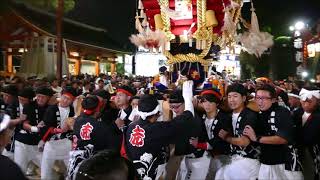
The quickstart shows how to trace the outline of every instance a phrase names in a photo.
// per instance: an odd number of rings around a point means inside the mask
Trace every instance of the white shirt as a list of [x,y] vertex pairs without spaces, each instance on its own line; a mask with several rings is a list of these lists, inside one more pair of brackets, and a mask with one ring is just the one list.
[[205,122],[206,129],[208,136],[209,139],[213,139],[212,138],[211,128],[214,121],[214,118],[210,119],[206,117]]
[[232,116],[232,120],[233,132],[235,132],[237,121],[240,114],[241,113],[233,113]]
[[84,86],[82,89],[82,91],[83,89],[82,94],[89,93],[90,93],[90,92],[89,88],[87,91]]
[[167,87],[168,87],[168,84],[167,79],[165,75],[160,75],[159,80],[160,83]]
[[61,125],[59,126],[63,127],[64,122],[69,116],[70,111],[70,107],[69,106],[65,108],[63,107],[58,106],[60,114],[61,121]]
[[20,115],[23,114],[23,106],[20,102],[19,104],[19,107]]
[[304,124],[306,123],[308,119],[311,114],[311,113],[304,112],[304,114],[302,116],[302,125],[306,125]]

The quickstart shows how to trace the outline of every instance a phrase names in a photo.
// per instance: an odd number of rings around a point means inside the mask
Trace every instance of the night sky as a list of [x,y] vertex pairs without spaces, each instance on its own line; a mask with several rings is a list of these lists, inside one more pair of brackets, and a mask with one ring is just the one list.
[[[290,34],[289,30],[289,26],[295,24],[296,21],[301,20],[307,23],[310,27],[314,25],[318,18],[320,20],[320,0],[304,0],[306,1],[300,0],[255,0],[254,3],[260,26],[262,28],[265,26],[270,26],[272,30],[272,34],[276,36],[284,35],[288,35]],[[242,10],[243,15],[247,15],[250,9],[250,3],[246,3]]]
[[[126,48],[130,43],[128,38],[134,31],[134,24],[135,8],[136,4],[135,0],[77,0],[76,5],[74,10],[68,14],[69,17],[82,22],[106,29],[109,32],[110,36],[118,41]],[[314,25],[315,21],[320,18],[320,0],[255,0],[254,2],[261,29],[265,27],[271,27],[271,33],[276,36],[285,35],[289,35],[289,26],[293,24],[298,20],[303,20],[311,26]],[[250,3],[245,3],[242,12],[243,17],[248,20],[250,19]]]

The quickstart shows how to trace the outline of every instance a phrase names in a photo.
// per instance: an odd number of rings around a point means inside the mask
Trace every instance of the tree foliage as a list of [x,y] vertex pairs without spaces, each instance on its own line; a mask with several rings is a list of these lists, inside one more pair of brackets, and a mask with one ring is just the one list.
[[118,74],[125,74],[124,63],[116,63],[116,70]]
[[241,74],[241,78],[244,79],[254,78],[264,76],[269,76],[270,66],[269,64],[270,60],[270,56],[266,54],[267,55],[262,55],[262,57],[258,58],[256,56],[248,54],[247,52],[242,52],[240,56]]
[[243,51],[240,56],[241,74],[241,78],[245,79],[257,77],[266,76],[272,79],[284,79],[290,76],[294,76],[295,74],[297,64],[294,59],[293,41],[289,38],[291,37],[281,36],[274,39],[274,45],[269,52],[262,55],[262,57],[258,58]]
[[274,80],[275,79],[286,79],[289,75],[291,76],[295,75],[296,68],[297,64],[294,57],[294,52],[293,43],[290,37],[282,36],[275,38],[275,42],[274,45],[272,49],[271,58],[271,62],[272,68],[271,68]]
[[[17,2],[24,3],[35,7],[42,8],[47,9],[45,10],[53,11],[57,8],[58,4],[58,0],[14,0]],[[75,4],[75,0],[64,0],[64,11],[67,12],[68,12],[74,8]]]

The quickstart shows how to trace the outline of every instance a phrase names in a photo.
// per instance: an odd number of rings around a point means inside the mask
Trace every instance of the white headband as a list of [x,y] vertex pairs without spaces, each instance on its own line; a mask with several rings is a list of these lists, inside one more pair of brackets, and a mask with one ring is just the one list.
[[1,132],[7,128],[9,124],[10,120],[10,116],[5,114],[3,117],[3,119],[1,123],[0,124],[0,132]]
[[299,99],[300,97],[300,96],[292,93],[288,93],[288,96],[294,97]]
[[157,106],[153,111],[149,112],[144,112],[138,111],[138,115],[144,120],[149,116],[150,116],[154,115],[158,113],[160,109],[160,107],[158,104]]
[[314,90],[310,91],[303,88],[302,89],[299,94],[300,96],[300,98],[302,101],[306,101],[307,99],[311,99],[312,97],[313,96],[318,99],[320,99],[320,90]]

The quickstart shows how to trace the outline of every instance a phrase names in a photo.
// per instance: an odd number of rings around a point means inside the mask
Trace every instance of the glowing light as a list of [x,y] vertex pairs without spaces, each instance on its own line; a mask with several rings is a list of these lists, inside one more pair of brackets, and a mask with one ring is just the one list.
[[290,31],[294,31],[295,30],[294,26],[290,26],[289,29]]
[[79,53],[77,52],[70,52],[70,55],[74,57],[79,57]]
[[304,71],[304,73],[303,71],[301,75],[303,75],[301,76],[305,78],[309,75],[308,72]]
[[316,53],[315,48],[315,44],[309,44],[308,46],[307,44],[308,57],[315,57]]
[[295,25],[295,29],[300,30],[304,29],[305,25],[304,22],[300,21],[298,21]]

